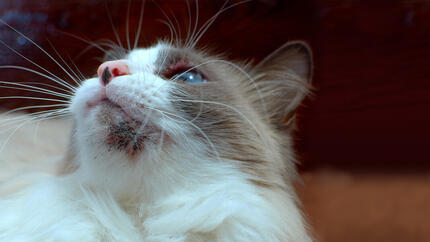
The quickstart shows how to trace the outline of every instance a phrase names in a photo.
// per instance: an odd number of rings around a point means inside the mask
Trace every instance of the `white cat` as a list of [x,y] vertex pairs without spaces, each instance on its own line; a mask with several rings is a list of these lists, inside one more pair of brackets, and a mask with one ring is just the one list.
[[[0,241],[311,241],[298,205],[292,182],[296,177],[291,133],[294,126],[294,112],[307,93],[311,76],[311,55],[308,46],[301,42],[287,43],[256,66],[235,64],[215,56],[189,48],[161,42],[149,48],[133,50],[120,58],[100,64],[97,77],[86,80],[76,89],[68,109],[73,116],[73,127],[66,157],[57,175],[36,175],[46,172],[28,173],[3,181],[0,203]],[[50,134],[46,141],[57,135],[64,136],[67,132],[62,128],[56,128],[58,133]]]

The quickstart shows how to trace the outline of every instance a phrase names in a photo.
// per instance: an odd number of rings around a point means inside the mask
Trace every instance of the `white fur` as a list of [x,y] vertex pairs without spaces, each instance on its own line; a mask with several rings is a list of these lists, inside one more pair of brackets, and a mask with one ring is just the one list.
[[[209,158],[205,155],[211,148],[208,144],[190,138],[193,128],[185,124],[181,124],[153,111],[148,122],[157,126],[170,135],[174,142],[166,147],[150,144],[131,163],[124,152],[107,151],[103,139],[107,128],[98,124],[95,110],[86,110],[86,101],[98,98],[101,83],[95,78],[86,81],[79,89],[74,98],[70,108],[77,122],[76,141],[80,166],[77,171],[63,177],[54,177],[42,178],[38,182],[0,200],[0,241],[309,241],[300,213],[295,204],[293,197],[284,192],[271,192],[257,187],[249,182],[248,176],[233,164]],[[151,66],[155,62],[158,52],[163,46],[159,45],[153,48],[134,51],[127,58],[133,75],[116,78],[106,88],[106,94],[120,105],[129,108],[129,114],[137,118],[147,115],[134,104],[149,105],[148,100],[156,107],[168,112],[174,112],[166,95],[171,85],[154,74]],[[283,204],[276,203],[283,200]]]

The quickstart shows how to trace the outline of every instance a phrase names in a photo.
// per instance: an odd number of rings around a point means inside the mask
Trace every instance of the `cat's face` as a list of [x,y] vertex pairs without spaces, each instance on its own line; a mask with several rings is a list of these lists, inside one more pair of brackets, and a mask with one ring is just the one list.
[[[169,157],[168,160],[183,159],[188,156],[221,162],[232,162],[251,173],[260,173],[251,167],[284,159],[282,149],[291,149],[281,145],[288,145],[288,134],[279,135],[277,130],[288,120],[282,120],[293,112],[306,93],[306,80],[310,74],[310,62],[306,47],[286,46],[256,67],[244,67],[211,55],[191,49],[177,47],[164,43],[160,43],[149,48],[133,50],[120,59],[103,63],[99,68],[97,77],[86,80],[78,89],[72,101],[71,110],[76,120],[75,140],[79,151],[99,160],[114,159],[126,166],[145,166],[144,162],[151,162]],[[284,169],[283,165],[277,164],[274,169]]]

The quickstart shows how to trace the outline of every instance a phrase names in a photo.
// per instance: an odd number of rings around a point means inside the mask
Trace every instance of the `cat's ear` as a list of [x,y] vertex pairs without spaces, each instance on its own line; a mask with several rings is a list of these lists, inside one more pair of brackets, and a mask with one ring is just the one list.
[[286,43],[263,59],[256,67],[261,71],[269,72],[274,71],[292,71],[299,75],[302,79],[308,83],[310,83],[312,79],[312,54],[311,49],[308,44],[302,41],[291,41]]
[[271,122],[279,126],[289,126],[294,119],[296,109],[309,92],[311,86],[312,74],[312,53],[310,48],[305,42],[299,41],[293,41],[285,44],[269,55],[254,67],[255,79],[256,83],[259,89],[259,95],[260,101],[254,100],[263,103],[263,111],[268,115]]

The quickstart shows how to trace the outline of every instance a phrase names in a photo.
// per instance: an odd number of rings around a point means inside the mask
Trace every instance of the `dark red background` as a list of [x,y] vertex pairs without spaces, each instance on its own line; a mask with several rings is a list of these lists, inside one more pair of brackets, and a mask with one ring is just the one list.
[[[261,0],[241,4],[221,14],[200,41],[201,46],[207,45],[227,53],[234,59],[260,59],[288,40],[302,39],[310,43],[314,51],[315,85],[314,97],[306,102],[300,117],[300,131],[297,137],[299,149],[304,169],[333,165],[343,168],[392,170],[399,169],[415,170],[430,167],[427,149],[430,132],[428,125],[430,118],[430,87],[428,68],[430,52],[430,3],[425,1],[290,1]],[[103,53],[93,50],[77,56],[88,44],[66,35],[62,31],[95,41],[105,38],[116,40],[108,17],[108,10],[125,46],[127,10],[127,1],[58,1],[48,0],[36,2],[28,1],[1,1],[0,6],[0,17],[24,33],[54,55],[47,40],[51,41],[67,60],[70,56],[86,76],[93,75]],[[147,45],[159,38],[169,36],[168,28],[159,21],[166,20],[161,9],[174,21],[173,14],[178,19],[182,34],[185,35],[188,18],[186,1],[147,1],[143,21],[143,40],[139,43]],[[33,60],[63,77],[67,77],[40,51],[4,25],[0,25],[0,39]],[[199,1],[200,26],[217,11],[225,1]],[[2,80],[47,82],[42,78],[25,72],[0,70]],[[0,64],[30,65],[5,47],[0,47]],[[129,22],[132,39],[138,24],[141,1],[132,1]],[[8,108],[30,104],[24,100],[1,100],[1,106]],[[16,95],[14,91],[5,89],[0,92],[5,95]],[[195,7],[194,1],[190,1],[191,9]]]

